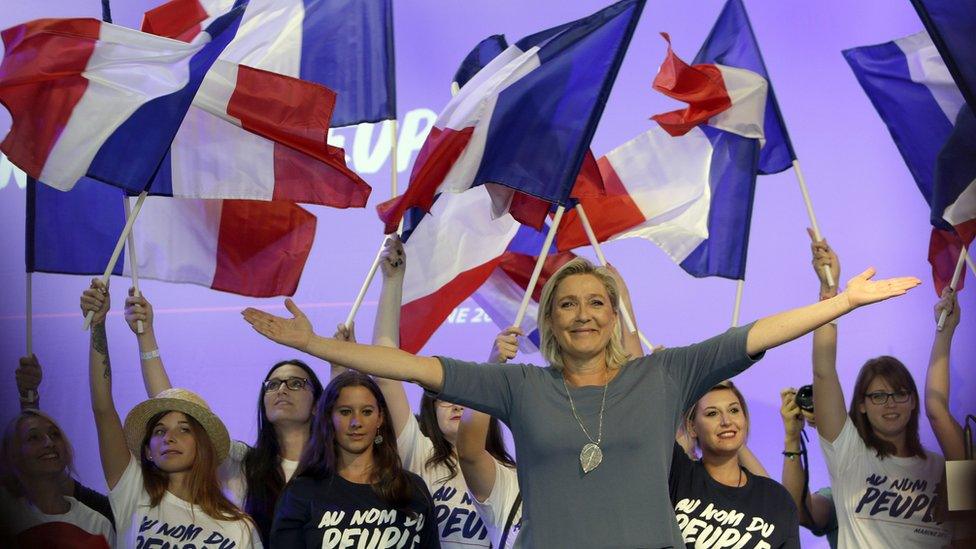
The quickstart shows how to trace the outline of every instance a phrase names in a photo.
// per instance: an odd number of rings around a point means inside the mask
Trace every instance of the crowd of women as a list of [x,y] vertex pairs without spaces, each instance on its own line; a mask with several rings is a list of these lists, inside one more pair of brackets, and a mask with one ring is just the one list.
[[[371,345],[357,344],[352,326],[340,325],[331,339],[319,336],[300,309],[287,299],[288,319],[249,308],[242,314],[258,333],[295,350],[330,363],[329,382],[323,386],[314,368],[294,357],[272,365],[257,389],[257,437],[252,446],[232,439],[223,423],[197,393],[173,386],[161,359],[150,302],[130,290],[124,317],[137,338],[147,399],[121,417],[113,401],[111,364],[105,324],[110,305],[108,290],[96,280],[81,296],[81,314],[93,313],[89,352],[91,406],[108,496],[85,487],[72,477],[73,448],[54,420],[40,408],[41,367],[36,357],[24,357],[16,373],[23,411],[6,426],[0,458],[0,498],[5,525],[0,542],[23,547],[319,547],[326,548],[611,547],[798,548],[800,524],[843,548],[968,546],[975,535],[945,514],[944,459],[963,459],[963,430],[949,412],[949,350],[961,314],[954,295],[947,291],[934,309],[948,318],[934,340],[923,400],[908,369],[893,356],[876,357],[863,364],[847,405],[836,369],[837,318],[855,309],[904,294],[921,281],[911,277],[874,281],[872,269],[852,278],[841,292],[827,283],[826,270],[840,281],[839,259],[824,241],[813,243],[813,267],[819,278],[820,296],[814,304],[764,318],[694,345],[643,352],[636,335],[621,329],[624,309],[634,315],[626,286],[616,271],[573,259],[549,279],[542,291],[538,322],[545,367],[507,363],[516,357],[521,330],[513,327],[498,334],[486,364],[411,355],[397,348],[405,257],[400,242],[389,239],[382,258],[383,285]],[[781,414],[785,433],[781,483],[773,479],[746,446],[751,421],[746,399],[731,380],[761,359],[765,351],[813,331],[813,406],[796,398],[796,389],[783,389]],[[831,479],[831,486],[810,492],[803,465],[808,457],[801,436],[805,424],[815,428]],[[918,432],[922,403],[944,455],[923,448]],[[416,413],[410,406],[403,382],[419,383],[426,391]],[[510,429],[518,464],[506,448],[500,422]]]

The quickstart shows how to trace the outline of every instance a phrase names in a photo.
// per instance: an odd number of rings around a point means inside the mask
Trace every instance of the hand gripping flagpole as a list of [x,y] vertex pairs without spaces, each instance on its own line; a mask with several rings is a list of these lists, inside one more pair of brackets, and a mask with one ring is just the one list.
[[[107,284],[110,276],[118,260],[124,245],[132,229],[135,220],[138,216],[145,200],[148,195],[148,191],[142,191],[139,195],[131,214],[127,216],[126,223],[113,251],[112,255],[106,268],[101,278],[102,284]],[[83,326],[83,330],[88,330],[94,315],[94,311],[89,311],[85,318]]]
[[556,211],[550,227],[528,283],[526,290],[514,321],[514,326],[519,327],[527,311],[528,305],[548,254],[547,253],[551,246],[565,209],[564,205],[559,205]]
[[[133,285],[135,297],[141,297],[141,292],[139,287],[138,262],[134,237],[134,229],[130,231],[127,240],[127,256],[130,268],[130,276]],[[130,209],[129,198],[123,194],[123,205],[126,218],[130,217]],[[144,325],[142,320],[137,320],[136,332],[140,335],[144,333]]]
[[[602,248],[592,229],[584,209],[581,203],[577,202],[575,207],[581,223],[588,238],[591,246],[594,250],[601,265],[605,267],[608,264],[602,250]],[[649,351],[653,352],[654,347],[644,335],[641,331],[636,328],[633,318],[625,305],[622,297],[618,297],[618,307],[622,314],[626,329],[631,333],[637,332],[640,341],[647,347]]]
[[[794,159],[792,163],[800,188],[804,202],[812,227],[816,241],[820,242],[823,240],[808,191],[798,160]],[[833,279],[833,276],[828,265],[824,265],[822,268],[826,277],[829,287],[836,287],[836,283]]]
[[[385,246],[386,238],[384,238],[382,242],[371,266],[356,297],[345,322],[346,329],[350,329],[357,313],[362,303],[380,264],[381,257]],[[391,141],[391,198],[398,196],[398,185],[397,181],[398,171],[398,157],[397,153],[398,131],[398,124],[396,118],[391,121],[392,134]],[[402,233],[403,223],[403,217],[401,216],[397,234]]]
[[[968,253],[966,247],[961,247],[960,254],[950,284],[950,289],[954,292],[956,289],[965,263],[968,256]],[[942,331],[948,314],[947,310],[943,309],[938,320],[937,327],[937,331]]]

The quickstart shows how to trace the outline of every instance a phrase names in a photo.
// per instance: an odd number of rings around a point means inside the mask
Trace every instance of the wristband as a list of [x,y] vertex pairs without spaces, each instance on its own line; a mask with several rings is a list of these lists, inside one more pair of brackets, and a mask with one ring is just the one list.
[[796,459],[796,457],[803,455],[805,455],[805,452],[799,451],[801,452],[795,452],[783,451],[782,454],[788,459],[792,461]]
[[154,350],[146,352],[141,352],[140,357],[141,361],[147,361],[161,357],[158,349],[154,349]]

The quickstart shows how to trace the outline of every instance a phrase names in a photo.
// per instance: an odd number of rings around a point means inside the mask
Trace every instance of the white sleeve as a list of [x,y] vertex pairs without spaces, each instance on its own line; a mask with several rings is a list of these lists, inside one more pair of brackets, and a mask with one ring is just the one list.
[[495,460],[495,478],[493,487],[491,492],[484,502],[479,502],[469,490],[469,495],[479,515],[490,529],[501,530],[504,526],[519,490],[516,470],[507,466]]
[[224,493],[233,503],[239,507],[243,507],[244,499],[247,489],[246,481],[244,476],[242,467],[243,461],[249,449],[248,445],[240,441],[235,440],[231,443],[227,459],[219,466],[218,473],[218,478]]
[[433,450],[433,444],[427,437],[422,434],[418,421],[413,414],[409,414],[406,423],[397,440],[397,448],[404,468],[409,471],[422,476],[422,472],[425,467],[425,463]]
[[128,530],[139,501],[145,492],[142,470],[140,465],[135,456],[130,453],[130,459],[122,476],[113,489],[109,491],[108,497],[115,520],[116,530],[121,533]]
[[820,443],[831,478],[835,479],[842,475],[858,462],[860,457],[864,455],[867,448],[850,418],[847,417],[840,433],[833,442],[828,441],[819,435]]

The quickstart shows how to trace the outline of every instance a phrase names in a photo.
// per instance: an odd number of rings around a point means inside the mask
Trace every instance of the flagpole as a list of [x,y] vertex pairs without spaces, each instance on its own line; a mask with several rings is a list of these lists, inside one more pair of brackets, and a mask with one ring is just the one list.
[[[608,264],[598,239],[596,238],[584,209],[581,203],[577,202],[575,207],[582,225],[591,245],[594,250],[601,265],[605,267]],[[622,313],[623,319],[628,332],[632,333],[637,332],[639,338],[646,347],[652,352],[654,348],[641,331],[636,328],[634,321],[630,313],[627,309],[623,301],[622,297],[618,297],[618,307]]]
[[737,327],[739,324],[740,311],[744,285],[744,279],[738,279],[737,281],[736,294],[733,312],[731,327]]
[[[955,291],[962,273],[963,268],[968,254],[966,247],[961,247],[960,254],[950,284],[950,288],[953,292]],[[937,331],[942,331],[948,313],[947,309],[943,309],[938,320]]]
[[559,205],[556,211],[550,227],[528,283],[526,290],[514,321],[514,326],[519,327],[527,311],[528,305],[546,259],[557,229],[565,210],[564,205]]
[[[130,216],[127,216],[126,223],[113,251],[112,255],[106,268],[101,278],[102,284],[107,284],[110,276],[117,262],[123,247],[132,229],[135,220],[139,214],[145,200],[148,195],[148,191],[143,190],[140,194]],[[83,330],[89,330],[94,311],[89,311],[85,318],[83,325]]]
[[33,354],[32,349],[32,273],[27,271],[26,276],[26,356],[30,357]]
[[[820,242],[823,240],[808,191],[798,160],[794,159],[792,165],[798,181],[803,199],[812,227],[816,241]],[[829,288],[837,287],[829,266],[825,265],[822,268],[826,277]]]
[[[130,232],[127,238],[127,256],[130,268],[130,276],[133,285],[135,297],[141,297],[141,292],[139,287],[138,264],[134,239],[134,228]],[[130,209],[129,198],[123,192],[123,205],[126,218],[130,217]],[[140,335],[144,333],[144,325],[142,320],[137,320],[137,327],[136,332]]]
[[[347,329],[351,328],[354,320],[376,273],[378,269],[386,240],[385,237],[364,280],[345,321],[345,325]],[[398,157],[397,153],[398,131],[398,123],[396,119],[391,120],[392,129],[391,146],[391,198],[398,196]],[[402,233],[403,225],[403,217],[401,216],[398,228],[397,234]]]

